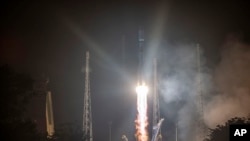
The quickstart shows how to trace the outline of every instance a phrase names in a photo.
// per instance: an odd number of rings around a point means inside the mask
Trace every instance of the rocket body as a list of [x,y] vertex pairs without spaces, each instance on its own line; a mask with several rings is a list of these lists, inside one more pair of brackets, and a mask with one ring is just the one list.
[[137,98],[137,118],[135,122],[136,124],[136,135],[137,141],[148,141],[148,136],[147,127],[148,123],[147,110],[147,98],[148,88],[145,81],[144,72],[144,33],[143,29],[139,29],[138,36],[139,49],[139,53],[138,72],[138,83],[136,88]]
[[145,42],[144,35],[144,30],[141,28],[140,27],[138,34],[139,51],[139,57],[138,72],[138,83],[141,84],[145,83],[144,80],[144,70],[143,72],[144,68],[144,40]]

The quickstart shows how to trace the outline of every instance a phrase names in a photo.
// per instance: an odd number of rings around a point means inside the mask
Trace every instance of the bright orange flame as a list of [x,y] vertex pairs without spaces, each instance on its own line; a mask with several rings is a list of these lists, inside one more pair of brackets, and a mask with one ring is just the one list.
[[136,87],[137,99],[137,109],[138,113],[137,118],[135,122],[136,122],[136,130],[137,141],[148,141],[148,134],[146,128],[148,124],[147,117],[147,98],[148,88],[144,83],[143,85],[139,85]]

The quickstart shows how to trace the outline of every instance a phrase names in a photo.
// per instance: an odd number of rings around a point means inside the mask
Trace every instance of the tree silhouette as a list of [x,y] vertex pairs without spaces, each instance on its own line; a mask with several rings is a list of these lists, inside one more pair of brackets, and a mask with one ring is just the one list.
[[56,140],[61,141],[81,141],[85,140],[83,136],[83,132],[81,127],[78,123],[74,122],[69,122],[71,123],[66,123],[59,126],[56,130],[57,131],[55,135],[55,139],[53,140],[58,141]]
[[249,124],[250,122],[250,118],[238,117],[234,117],[236,118],[233,118],[229,120],[223,125],[217,125],[216,128],[212,129],[209,129],[209,133],[208,137],[203,141],[229,141],[229,126],[232,124],[241,124],[245,123]]
[[10,141],[24,140],[27,141],[34,141],[39,140],[39,134],[36,129],[36,124],[30,119],[25,115],[25,110],[28,103],[31,98],[31,97],[35,95],[35,93],[33,90],[33,84],[34,82],[31,77],[25,74],[16,73],[16,72],[12,70],[9,66],[5,65],[0,67],[0,91],[1,95],[0,102],[0,110],[1,114],[0,119],[0,124],[1,140],[4,139]]

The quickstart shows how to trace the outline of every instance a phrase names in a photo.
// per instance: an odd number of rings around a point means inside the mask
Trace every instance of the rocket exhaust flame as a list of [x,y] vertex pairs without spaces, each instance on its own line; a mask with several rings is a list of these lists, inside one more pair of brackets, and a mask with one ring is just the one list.
[[140,85],[137,85],[136,89],[137,97],[137,109],[138,113],[137,118],[135,122],[136,122],[136,131],[137,141],[148,141],[148,134],[146,128],[148,124],[147,109],[147,99],[148,87],[144,84]]

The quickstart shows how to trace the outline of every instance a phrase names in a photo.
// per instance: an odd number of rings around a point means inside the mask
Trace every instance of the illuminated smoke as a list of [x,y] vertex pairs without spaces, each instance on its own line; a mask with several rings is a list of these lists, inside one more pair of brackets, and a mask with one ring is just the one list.
[[[228,120],[234,117],[246,117],[250,115],[249,109],[250,105],[250,79],[249,75],[250,69],[250,46],[236,40],[226,42],[222,48],[218,48],[216,53],[212,54],[214,56],[221,55],[219,62],[212,62],[213,56],[208,55],[206,58],[213,67],[211,68],[206,67],[206,64],[204,54],[201,54],[201,80],[202,84],[201,86],[203,98],[203,102],[204,120],[206,127],[214,128],[219,124],[223,124]],[[195,45],[180,45],[170,49],[170,47],[160,51],[159,73],[160,83],[159,81],[160,94],[165,104],[161,113],[166,116],[170,121],[178,122],[179,136],[179,140],[195,140],[198,135],[196,131],[196,122],[198,119],[198,111],[196,95],[197,95],[197,86],[196,82],[197,78],[196,53]],[[221,51],[221,54],[217,53]]]
[[[174,48],[167,48],[166,51],[161,51],[161,56],[159,64],[159,75],[160,80],[159,85],[160,94],[166,105],[167,106],[163,106],[169,108],[163,108],[162,115],[167,116],[167,119],[178,123],[179,137],[180,140],[191,140],[195,141],[196,135],[198,116],[197,97],[197,82],[196,84],[197,76],[197,60],[196,45],[181,45],[183,44],[175,46]],[[210,88],[209,80],[210,78],[207,73],[202,72],[201,76],[202,82],[206,81],[206,85],[200,87],[205,91],[209,91],[206,89]],[[205,64],[204,63],[204,59],[201,55],[201,65]]]
[[250,79],[249,75],[250,69],[250,46],[246,44],[242,43],[237,40],[232,40],[226,42],[222,51],[221,56],[221,60],[215,70],[214,79],[216,87],[217,94],[213,96],[213,98],[209,102],[205,110],[205,122],[210,128],[214,128],[218,124],[222,124],[231,118],[238,116],[239,117],[246,117],[249,115],[250,99]]
[[[160,53],[159,66],[159,90],[161,99],[165,102],[161,105],[162,109],[161,114],[166,117],[169,121],[174,123],[178,122],[178,132],[179,140],[195,140],[197,135],[196,128],[197,130],[197,122],[199,117],[197,104],[198,94],[197,87],[198,89],[197,80],[197,58],[196,45],[194,44],[186,45],[180,44],[172,47],[169,47],[165,49],[161,49]],[[209,69],[204,68],[204,59],[202,49],[201,51],[201,70],[202,72],[200,76],[203,83],[200,87],[203,91],[204,98],[211,90],[211,75]],[[168,128],[167,131],[171,132]]]
[[137,141],[148,141],[148,136],[147,129],[146,129],[148,124],[147,111],[147,99],[148,87],[144,84],[140,85],[139,84],[136,88],[137,98],[137,112],[138,110],[137,118],[135,122],[136,122],[136,133]]

